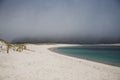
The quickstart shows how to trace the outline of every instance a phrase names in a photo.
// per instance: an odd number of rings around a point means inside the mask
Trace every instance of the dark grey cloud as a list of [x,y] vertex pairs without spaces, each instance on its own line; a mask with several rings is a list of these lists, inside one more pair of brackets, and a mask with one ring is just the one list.
[[106,41],[111,42],[120,42],[120,1],[118,0],[0,0],[0,38],[10,41],[17,39],[25,38],[29,38],[34,40],[35,38],[40,39],[56,40],[61,41],[81,42],[102,42]]

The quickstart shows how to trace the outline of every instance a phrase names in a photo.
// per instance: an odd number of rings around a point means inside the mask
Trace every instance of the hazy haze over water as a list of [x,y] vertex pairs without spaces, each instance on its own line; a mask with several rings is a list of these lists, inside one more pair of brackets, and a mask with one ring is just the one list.
[[120,1],[118,0],[0,0],[0,38],[10,41],[31,39],[29,40],[33,41],[38,40],[43,40],[64,42],[90,42],[94,43],[111,42],[120,42]]

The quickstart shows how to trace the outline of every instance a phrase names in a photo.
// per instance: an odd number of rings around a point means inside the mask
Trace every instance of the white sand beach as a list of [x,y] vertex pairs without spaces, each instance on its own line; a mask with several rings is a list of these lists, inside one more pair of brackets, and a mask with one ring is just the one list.
[[27,48],[31,50],[25,50],[22,52],[18,52],[10,51],[10,53],[9,54],[5,53],[0,53],[0,80],[120,80],[120,67],[113,66],[100,63],[90,61],[76,58],[63,55],[53,52],[51,52],[48,48],[64,46],[71,46],[73,45],[63,44],[43,44],[39,45],[31,44],[27,44]]

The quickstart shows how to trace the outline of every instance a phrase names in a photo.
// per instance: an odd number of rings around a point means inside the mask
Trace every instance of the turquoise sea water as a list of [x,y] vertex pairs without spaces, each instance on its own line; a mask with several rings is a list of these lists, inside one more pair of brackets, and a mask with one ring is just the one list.
[[56,51],[62,54],[66,55],[80,58],[87,59],[103,63],[112,65],[116,66],[120,66],[120,46],[74,46],[70,47],[60,47],[55,49],[54,51]]

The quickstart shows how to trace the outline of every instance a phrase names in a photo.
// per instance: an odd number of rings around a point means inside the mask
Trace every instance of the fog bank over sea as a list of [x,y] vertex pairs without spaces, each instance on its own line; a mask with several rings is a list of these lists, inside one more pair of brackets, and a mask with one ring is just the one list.
[[98,40],[99,39],[95,40],[97,39],[89,39],[91,38],[87,39],[89,38],[81,39],[82,38],[78,39],[76,38],[72,38],[66,37],[60,38],[46,37],[47,38],[43,37],[41,38],[17,38],[11,41],[13,43],[25,42],[26,43],[65,43],[78,44],[119,44],[120,42],[119,40],[114,40],[116,39],[110,40],[112,39],[107,40],[109,39],[104,39],[102,38]]
[[11,42],[16,42],[20,41],[25,42],[58,42],[77,43],[116,43],[120,42],[120,1],[118,0],[0,0],[0,38]]

